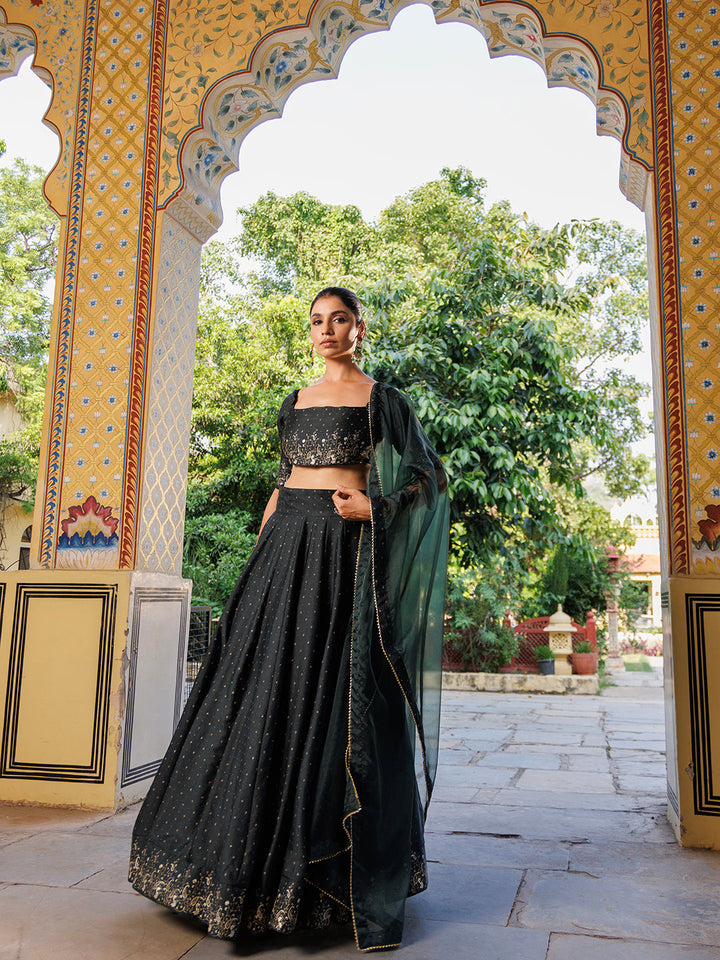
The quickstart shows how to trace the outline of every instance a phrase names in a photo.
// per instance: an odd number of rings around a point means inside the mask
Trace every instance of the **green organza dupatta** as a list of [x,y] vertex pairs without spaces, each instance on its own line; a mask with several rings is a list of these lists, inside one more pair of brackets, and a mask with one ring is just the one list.
[[349,742],[347,756],[346,829],[351,841],[351,900],[356,939],[362,951],[400,943],[407,895],[422,890],[426,884],[422,831],[436,770],[439,733],[442,641],[448,534],[448,501],[446,476],[408,401],[394,389],[377,383],[372,392],[369,411],[374,452],[368,486],[373,513],[370,534],[361,541],[357,562],[351,657]]

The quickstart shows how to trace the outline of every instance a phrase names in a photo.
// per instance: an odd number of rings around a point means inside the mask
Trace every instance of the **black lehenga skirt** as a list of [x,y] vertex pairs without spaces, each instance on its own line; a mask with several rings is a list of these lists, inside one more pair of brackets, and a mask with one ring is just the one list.
[[357,554],[364,524],[342,520],[334,511],[331,491],[280,488],[276,511],[267,523],[229,601],[167,753],[136,821],[129,876],[137,891],[177,911],[201,919],[212,936],[231,939],[246,931],[290,932],[299,927],[319,928],[350,919],[349,843],[343,820],[358,807],[345,767],[348,730],[350,636]]

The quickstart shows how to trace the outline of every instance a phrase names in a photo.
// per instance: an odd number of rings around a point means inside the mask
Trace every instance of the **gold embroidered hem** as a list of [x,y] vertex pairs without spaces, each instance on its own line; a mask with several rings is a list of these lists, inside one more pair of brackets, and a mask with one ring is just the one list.
[[252,892],[216,882],[210,875],[199,874],[196,867],[179,859],[169,860],[163,851],[150,852],[147,845],[140,851],[134,848],[131,856],[129,877],[135,888],[148,898],[181,914],[192,916],[207,925],[209,935],[221,939],[233,940],[245,932],[256,934],[271,932],[287,934],[299,929],[322,930],[333,924],[350,924],[350,909],[314,885],[298,879],[283,882],[275,896],[253,896]]

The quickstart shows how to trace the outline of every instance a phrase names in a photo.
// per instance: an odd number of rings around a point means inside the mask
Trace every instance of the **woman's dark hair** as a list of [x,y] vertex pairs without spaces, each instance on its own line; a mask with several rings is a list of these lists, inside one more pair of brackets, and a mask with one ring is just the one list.
[[354,316],[359,326],[362,320],[362,304],[358,296],[352,291],[346,288],[332,286],[323,289],[315,296],[311,304],[310,314],[317,301],[323,298],[333,296],[338,297]]

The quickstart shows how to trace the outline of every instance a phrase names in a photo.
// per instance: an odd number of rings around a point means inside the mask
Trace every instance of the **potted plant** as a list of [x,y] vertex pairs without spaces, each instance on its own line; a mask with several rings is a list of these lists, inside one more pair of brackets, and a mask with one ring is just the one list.
[[580,641],[575,648],[571,656],[573,668],[576,674],[581,675],[590,675],[598,672],[598,653],[593,650],[589,641]]
[[542,675],[554,675],[555,669],[555,663],[552,649],[546,645],[540,645],[535,648],[535,655]]

